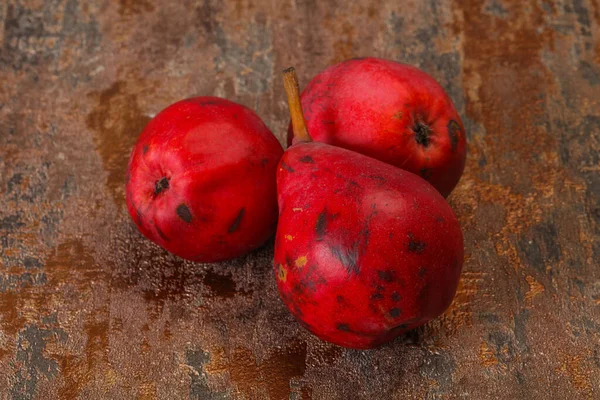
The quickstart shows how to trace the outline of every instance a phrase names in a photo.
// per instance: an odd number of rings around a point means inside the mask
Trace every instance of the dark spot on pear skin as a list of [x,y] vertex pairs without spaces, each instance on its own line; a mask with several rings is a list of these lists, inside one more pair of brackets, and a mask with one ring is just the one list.
[[263,167],[263,168],[269,163],[269,159],[267,158],[263,158],[261,161],[261,167]]
[[[339,213],[333,214],[328,213],[327,209],[325,207],[319,214],[316,221],[315,226],[316,240],[319,241],[323,240],[327,233],[327,226],[330,221],[336,219],[339,215]],[[309,209],[306,206],[305,209]]]
[[330,248],[333,256],[337,258],[346,269],[348,274],[358,274],[360,269],[358,263],[358,252],[356,246],[350,249],[339,246],[331,246]]
[[452,151],[452,153],[456,151],[459,139],[459,135],[461,130],[459,125],[456,121],[452,120],[450,120],[447,125],[448,133],[450,140]]
[[380,279],[386,282],[390,283],[394,281],[394,273],[390,271],[386,271],[378,270],[377,273]]
[[381,293],[377,292],[373,294],[372,294],[370,298],[372,300],[382,300],[384,297],[385,296]]
[[142,150],[144,155],[145,154],[148,152],[149,148],[150,147],[146,144],[147,145],[144,145]]
[[420,175],[423,179],[428,180],[431,178],[432,174],[432,173],[431,169],[424,167],[420,169],[419,172]]
[[445,221],[445,220],[441,215],[440,217],[439,215],[435,217],[435,221],[439,223],[444,223]]
[[401,310],[398,308],[392,308],[390,311],[390,316],[394,318],[396,318],[400,316],[401,314]]
[[170,241],[170,240],[159,227],[158,225],[155,225],[156,230],[159,236],[165,241]]
[[314,292],[318,286],[323,286],[327,285],[327,281],[319,272],[318,266],[313,264],[306,268],[307,271],[301,282],[302,282],[305,287]]
[[317,286],[315,282],[309,278],[305,278],[300,281],[300,283],[301,289],[293,291],[299,296],[300,292],[304,292],[307,290],[313,292],[315,291]]
[[327,217],[327,213],[325,209],[318,215],[315,227],[315,231],[317,236],[317,240],[322,240],[326,232]]
[[350,332],[350,328],[348,324],[342,323],[338,323],[336,326],[337,329],[344,332]]
[[370,230],[368,227],[364,227],[359,233],[360,236],[362,241],[363,242],[365,247],[368,245],[369,241],[370,234]]
[[378,182],[380,185],[386,182],[388,180],[384,177],[379,175],[368,175],[367,177]]
[[418,271],[418,273],[419,277],[423,277],[426,273],[426,268],[422,266],[421,266]]
[[298,285],[296,285],[292,287],[292,293],[296,298],[300,298],[305,295],[305,290],[307,287],[305,283],[306,282],[302,282]]
[[315,163],[314,159],[310,156],[309,155],[305,155],[299,158],[299,160],[300,162],[309,164],[313,164]]
[[239,229],[240,225],[241,222],[245,214],[245,208],[241,208],[233,222],[229,227],[228,229],[228,233],[230,233],[230,234],[235,232]]
[[396,302],[400,301],[401,297],[397,292],[393,292],[392,296],[391,297],[394,302]]
[[360,241],[359,239],[359,244],[362,249],[363,255],[369,243],[370,233],[370,228],[369,228],[372,218],[378,214],[378,211],[376,211],[376,204],[372,203],[371,208],[373,210],[366,220],[363,227],[359,233]]
[[325,125],[331,125],[335,124],[335,122],[331,120],[322,120],[322,123]]
[[409,236],[408,249],[409,252],[418,254],[422,254],[427,246],[427,244],[414,238],[414,237],[413,233],[409,233],[408,236]]
[[295,171],[292,167],[285,163],[286,162],[281,161],[281,167],[285,170],[291,173],[295,172]]
[[347,186],[353,186],[359,188],[361,187],[359,183],[355,180],[351,179],[347,176],[336,171],[326,167],[327,166],[322,166],[320,169],[324,172],[330,173],[334,175],[338,180],[339,178],[342,182],[346,182]]
[[343,304],[345,302],[345,298],[343,296],[339,295],[337,295],[336,298],[337,302],[341,304]]
[[188,207],[184,204],[180,204],[176,209],[176,213],[182,221],[189,224],[192,220],[192,215]]

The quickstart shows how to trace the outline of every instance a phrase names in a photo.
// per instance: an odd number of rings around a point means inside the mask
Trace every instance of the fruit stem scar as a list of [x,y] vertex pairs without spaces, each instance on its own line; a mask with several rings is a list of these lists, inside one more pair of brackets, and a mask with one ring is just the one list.
[[308,132],[304,116],[300,99],[298,80],[294,67],[289,67],[283,71],[284,88],[286,92],[292,123],[293,134],[295,139],[300,142],[311,142],[312,139]]
[[432,131],[427,125],[422,122],[417,122],[413,128],[412,128],[415,133],[415,139],[417,143],[425,147],[428,147],[430,141],[429,137]]
[[169,188],[169,179],[166,177],[164,177],[159,180],[156,181],[155,186],[155,190],[154,194],[157,196],[158,195],[165,190]]

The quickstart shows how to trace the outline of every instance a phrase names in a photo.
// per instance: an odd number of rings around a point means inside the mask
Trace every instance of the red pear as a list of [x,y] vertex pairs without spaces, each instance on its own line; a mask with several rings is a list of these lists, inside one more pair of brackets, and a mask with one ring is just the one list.
[[[444,196],[448,196],[458,182],[464,169],[466,154],[466,137],[463,124],[451,100],[440,85],[428,74],[411,66],[374,57],[348,60],[328,68],[315,76],[302,93],[301,100],[305,113],[308,130],[313,140],[353,150],[417,174],[431,183]],[[291,144],[293,134],[290,125],[288,140]]]
[[252,110],[227,100],[214,97],[197,97],[175,103],[158,114],[145,128],[133,150],[128,167],[126,191],[128,211],[139,229],[146,237],[174,254],[186,259],[202,262],[216,262],[241,256],[259,247],[274,233],[277,219],[277,210],[275,177],[277,164],[283,152],[281,145],[262,121]]
[[283,154],[277,173],[278,200],[280,215],[276,236],[274,267],[279,292],[285,304],[300,323],[320,338],[345,347],[362,349],[375,347],[442,314],[451,303],[456,291],[463,262],[463,239],[459,223],[446,201],[434,187],[418,176],[377,160],[346,149],[312,141],[304,125],[293,70],[287,70],[285,79],[296,138],[295,143]]

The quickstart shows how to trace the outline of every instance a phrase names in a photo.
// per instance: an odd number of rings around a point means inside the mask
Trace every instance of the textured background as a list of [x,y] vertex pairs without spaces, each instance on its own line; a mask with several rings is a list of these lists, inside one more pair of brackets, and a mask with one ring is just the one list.
[[[164,1],[0,0],[0,388],[0,398],[169,399],[389,399],[422,398],[592,399],[600,397],[600,8],[599,0],[477,1],[440,1],[244,0]],[[452,308],[441,318],[376,351],[349,351],[321,342],[299,327],[279,300],[271,270],[272,246],[222,266],[185,263],[144,240],[130,221],[124,206],[123,177],[130,149],[149,118],[175,100],[194,95],[220,95],[254,108],[282,140],[288,119],[279,71],[294,64],[304,84],[323,67],[353,56],[377,55],[414,64],[436,77],[454,99],[469,132],[469,154],[464,177],[450,199],[465,231],[466,257],[462,282]]]

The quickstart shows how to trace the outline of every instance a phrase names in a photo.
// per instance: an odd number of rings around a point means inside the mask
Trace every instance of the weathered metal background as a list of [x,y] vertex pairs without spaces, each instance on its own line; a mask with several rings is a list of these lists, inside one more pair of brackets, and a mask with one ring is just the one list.
[[[0,10],[0,398],[127,399],[398,399],[413,398],[598,399],[600,395],[600,5],[597,0],[476,1],[282,0],[191,1],[127,0],[2,0]],[[193,95],[220,95],[255,108],[283,142],[288,115],[280,78],[280,69],[295,64],[304,83],[325,66],[353,56],[381,56],[417,65],[435,76],[452,95],[469,131],[469,153],[466,172],[450,201],[462,223],[466,241],[466,260],[461,285],[453,306],[442,318],[376,351],[349,351],[321,342],[299,327],[278,298],[271,269],[272,245],[228,264],[204,265],[180,261],[143,239],[128,218],[124,205],[123,175],[131,146],[150,117],[172,102]]]

